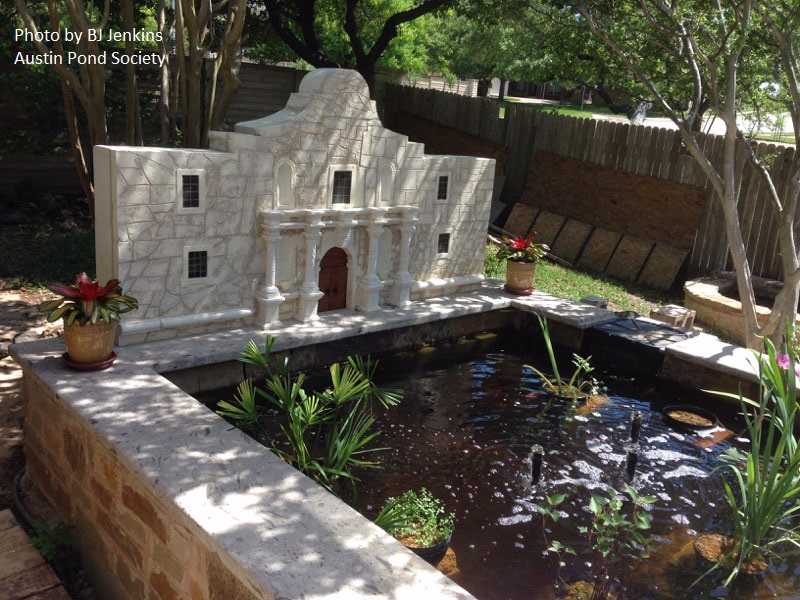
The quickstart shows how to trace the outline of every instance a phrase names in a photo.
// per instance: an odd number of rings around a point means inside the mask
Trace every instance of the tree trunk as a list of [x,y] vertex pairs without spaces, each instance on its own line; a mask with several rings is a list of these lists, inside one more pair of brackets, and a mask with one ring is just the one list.
[[170,108],[171,88],[170,84],[169,41],[170,37],[169,33],[174,27],[167,27],[165,0],[158,0],[158,30],[163,37],[159,47],[161,57],[165,59],[162,65],[160,73],[160,93],[158,101],[158,108],[161,134],[160,138],[162,146],[171,146],[173,141],[174,122],[172,112]]
[[498,99],[499,101],[503,101],[505,97],[505,89],[507,81],[504,79],[500,79],[500,86],[498,95]]
[[84,191],[85,199],[88,205],[92,224],[94,226],[95,203],[94,202],[94,190],[88,167],[84,155],[72,93],[64,80],[61,80],[61,89],[67,125],[68,134],[73,157],[80,182]]
[[[129,64],[124,66],[125,80],[125,137],[127,145],[143,145],[139,105],[139,99],[135,65]],[[132,31],[134,27],[134,12],[132,0],[123,0],[121,9],[123,26],[126,31]],[[133,40],[126,40],[125,45],[126,55],[130,56],[134,54],[135,48]]]

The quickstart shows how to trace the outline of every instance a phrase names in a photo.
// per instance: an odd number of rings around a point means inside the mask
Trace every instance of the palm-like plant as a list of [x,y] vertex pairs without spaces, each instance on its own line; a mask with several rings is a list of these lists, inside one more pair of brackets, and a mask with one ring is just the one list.
[[380,433],[374,430],[373,401],[377,401],[386,408],[399,403],[401,391],[382,388],[373,383],[376,364],[360,357],[349,357],[344,365],[334,364],[329,369],[331,386],[319,392],[305,392],[305,375],[291,375],[286,359],[276,367],[270,366],[270,354],[276,338],[268,337],[263,351],[251,340],[242,352],[241,362],[258,365],[268,371],[263,388],[255,386],[249,379],[239,385],[234,403],[219,402],[217,412],[244,428],[252,428],[263,421],[262,406],[259,397],[278,410],[281,430],[288,444],[288,449],[279,447],[276,440],[272,440],[272,449],[285,460],[331,490],[341,478],[355,480],[354,470],[358,468],[375,468],[379,464],[369,456],[384,449],[371,446]]

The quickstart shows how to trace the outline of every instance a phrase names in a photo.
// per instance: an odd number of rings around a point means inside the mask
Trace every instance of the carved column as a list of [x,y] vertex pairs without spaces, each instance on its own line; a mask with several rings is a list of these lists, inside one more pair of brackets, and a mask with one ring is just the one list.
[[258,291],[257,299],[258,305],[258,316],[260,324],[265,328],[271,324],[279,321],[279,307],[285,300],[276,284],[277,258],[277,251],[280,239],[281,214],[262,212],[260,216],[260,229],[261,237],[266,246],[265,283]]
[[379,310],[380,293],[383,288],[384,284],[377,276],[377,265],[380,239],[384,229],[382,219],[387,210],[386,208],[369,208],[369,222],[367,229],[369,241],[365,275],[359,283],[359,300],[357,308],[366,312]]
[[419,209],[415,207],[403,207],[400,228],[401,237],[400,252],[397,271],[394,284],[391,295],[392,304],[398,307],[405,307],[409,302],[410,290],[414,280],[409,273],[410,249],[410,244],[412,235],[416,228],[417,214]]
[[294,318],[302,322],[318,319],[317,310],[319,300],[324,296],[318,286],[318,270],[316,264],[319,243],[322,237],[323,222],[322,224],[323,211],[310,210],[307,216],[304,229],[305,249],[305,258],[304,279],[300,289],[297,311]]

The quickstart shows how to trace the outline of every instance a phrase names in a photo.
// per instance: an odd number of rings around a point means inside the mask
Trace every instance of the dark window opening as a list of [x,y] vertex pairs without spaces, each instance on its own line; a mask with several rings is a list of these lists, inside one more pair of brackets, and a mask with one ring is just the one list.
[[332,203],[350,203],[351,188],[352,182],[352,171],[335,171],[333,177],[333,190]]
[[448,196],[448,188],[449,180],[448,176],[439,176],[438,182],[437,195],[437,200],[447,200]]
[[182,175],[182,208],[196,208],[200,207],[200,177],[197,173],[192,175]]
[[188,254],[188,278],[204,278],[208,276],[208,260],[207,251],[190,251]]
[[450,233],[443,233],[438,235],[438,254],[447,254],[449,251]]

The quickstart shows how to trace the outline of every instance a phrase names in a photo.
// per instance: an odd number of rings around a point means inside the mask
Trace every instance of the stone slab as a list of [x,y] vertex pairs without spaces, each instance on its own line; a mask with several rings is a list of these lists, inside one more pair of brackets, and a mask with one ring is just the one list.
[[597,272],[604,272],[622,236],[621,233],[601,227],[596,227],[592,233],[579,258],[577,264],[581,268]]
[[519,203],[516,203],[513,207],[505,223],[503,228],[508,232],[515,236],[523,237],[527,235],[530,230],[536,216],[539,210],[534,207]]
[[696,315],[695,311],[678,305],[665,305],[652,310],[650,314],[650,318],[656,320],[672,325],[684,328],[691,329]]
[[647,259],[653,247],[653,243],[630,235],[623,236],[612,257],[605,272],[609,275],[628,281],[634,281],[638,278],[639,274]]
[[688,251],[682,250],[661,244],[656,244],[645,265],[638,280],[638,283],[662,289],[667,289],[671,288],[685,260],[688,255]]
[[592,231],[592,226],[586,223],[573,219],[569,219],[565,223],[552,246],[552,253],[556,256],[570,263],[574,263],[578,257],[587,241]]
[[566,218],[557,214],[545,211],[541,211],[534,222],[533,229],[536,233],[535,241],[538,243],[543,243],[552,247]]

